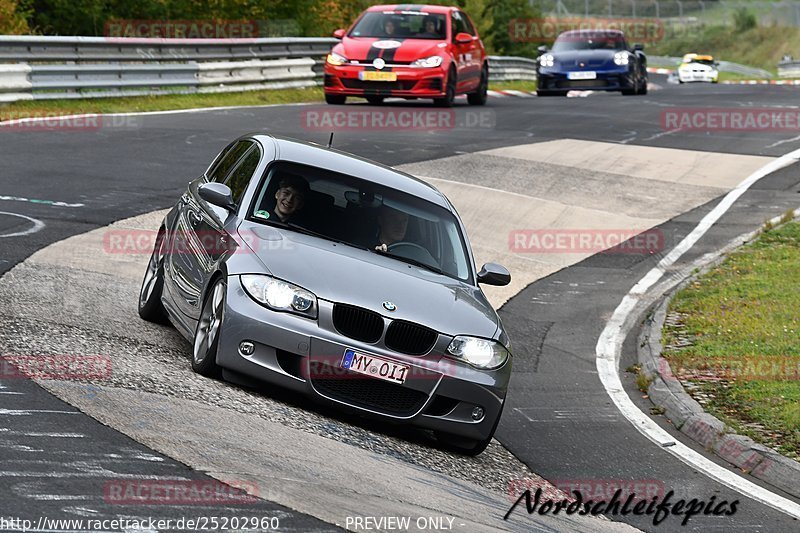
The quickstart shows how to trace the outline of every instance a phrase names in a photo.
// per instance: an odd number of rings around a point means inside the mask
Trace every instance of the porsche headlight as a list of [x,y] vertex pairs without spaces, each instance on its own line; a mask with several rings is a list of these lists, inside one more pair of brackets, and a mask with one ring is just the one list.
[[629,56],[628,52],[623,51],[615,53],[614,58],[614,63],[621,66],[628,65],[629,63]]
[[456,336],[451,342],[447,349],[448,353],[480,369],[493,369],[499,367],[505,363],[509,356],[508,350],[498,342],[490,340],[466,336]]
[[313,318],[317,318],[317,298],[313,293],[287,282],[264,275],[241,275],[242,284],[249,296],[258,302],[276,311],[290,312]]
[[544,54],[538,58],[541,66],[546,67],[553,67],[555,59],[553,55],[551,54]]
[[327,57],[326,60],[327,63],[334,66],[339,66],[343,65],[348,62],[348,59],[341,55],[334,52],[330,52]]
[[411,66],[417,67],[432,68],[437,67],[441,65],[443,61],[443,57],[436,55],[438,56],[432,56],[414,61]]

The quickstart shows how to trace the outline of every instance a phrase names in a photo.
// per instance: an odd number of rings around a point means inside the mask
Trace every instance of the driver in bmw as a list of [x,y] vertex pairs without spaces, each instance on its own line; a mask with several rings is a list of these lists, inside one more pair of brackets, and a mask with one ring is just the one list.
[[377,241],[372,247],[373,249],[385,252],[391,244],[402,241],[405,237],[409,218],[408,214],[382,204],[378,216],[378,221],[379,229],[377,237]]

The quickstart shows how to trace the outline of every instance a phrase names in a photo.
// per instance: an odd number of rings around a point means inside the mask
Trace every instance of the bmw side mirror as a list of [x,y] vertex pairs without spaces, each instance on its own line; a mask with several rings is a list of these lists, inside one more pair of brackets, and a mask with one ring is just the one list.
[[459,44],[466,44],[472,42],[473,38],[470,34],[464,32],[460,32],[456,34],[455,38],[455,42]]
[[511,280],[511,275],[507,269],[501,265],[494,263],[486,263],[483,266],[477,276],[478,283],[482,283],[487,285],[502,286],[508,285]]
[[333,32],[333,37],[338,39],[342,39],[345,35],[345,30],[343,29],[338,29]]
[[634,43],[633,50],[636,51],[643,51],[644,49],[644,45],[639,43],[635,44]]
[[233,202],[231,189],[226,185],[219,183],[207,183],[200,186],[198,189],[199,196],[204,200],[210,204],[231,211],[235,211],[237,206]]
[[548,47],[546,45],[542,45],[537,48],[537,50],[540,55],[545,53],[548,51]]

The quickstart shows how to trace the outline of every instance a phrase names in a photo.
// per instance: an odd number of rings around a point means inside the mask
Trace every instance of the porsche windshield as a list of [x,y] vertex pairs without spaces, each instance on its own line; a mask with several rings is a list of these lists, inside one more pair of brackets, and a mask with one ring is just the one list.
[[434,14],[423,12],[409,12],[368,12],[359,20],[350,33],[350,37],[363,37],[387,39],[397,38],[404,39],[427,39],[442,40],[446,38],[446,20],[444,14]]
[[260,186],[248,213],[249,220],[308,234],[389,256],[463,281],[472,282],[465,243],[457,219],[449,210],[399,190],[385,187],[372,182],[310,166],[284,162],[278,162],[273,165]]
[[587,32],[565,33],[560,35],[555,42],[552,49],[553,53],[554,52],[589,50],[612,50],[621,51],[627,49],[626,43],[621,34],[601,31]]

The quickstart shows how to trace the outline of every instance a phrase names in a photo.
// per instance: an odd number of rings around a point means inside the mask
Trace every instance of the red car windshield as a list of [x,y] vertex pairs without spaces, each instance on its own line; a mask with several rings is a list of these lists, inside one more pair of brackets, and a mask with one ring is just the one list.
[[390,39],[395,38],[410,39],[421,39],[442,40],[446,38],[446,19],[444,14],[434,14],[423,12],[367,12],[358,22],[349,34],[350,37],[361,37]]

